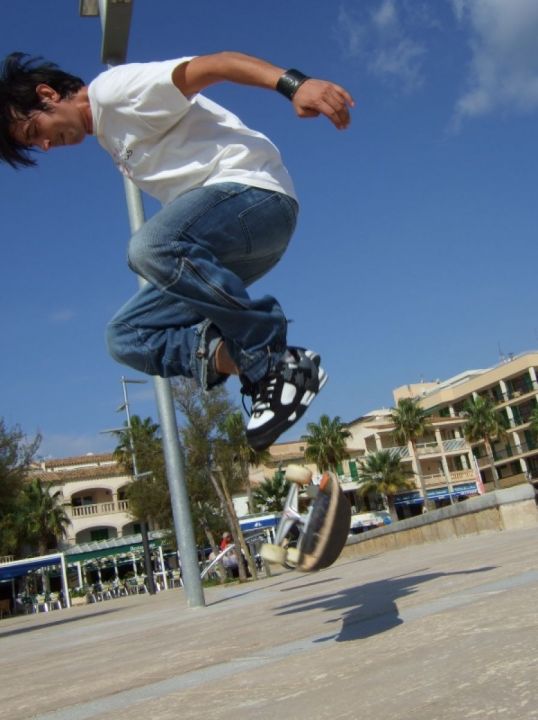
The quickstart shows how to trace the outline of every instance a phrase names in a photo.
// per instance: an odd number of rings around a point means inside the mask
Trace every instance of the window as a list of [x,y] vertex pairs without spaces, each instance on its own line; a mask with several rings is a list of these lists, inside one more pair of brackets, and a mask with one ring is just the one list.
[[90,533],[90,538],[92,542],[96,541],[109,540],[109,532],[108,528],[99,528],[101,529],[91,530]]

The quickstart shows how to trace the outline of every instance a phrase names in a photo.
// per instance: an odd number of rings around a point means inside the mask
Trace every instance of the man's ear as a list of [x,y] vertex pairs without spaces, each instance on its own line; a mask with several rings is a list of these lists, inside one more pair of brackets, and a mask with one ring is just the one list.
[[58,92],[48,85],[44,83],[41,83],[36,86],[36,93],[39,99],[43,102],[51,102],[55,103],[60,100],[60,96]]

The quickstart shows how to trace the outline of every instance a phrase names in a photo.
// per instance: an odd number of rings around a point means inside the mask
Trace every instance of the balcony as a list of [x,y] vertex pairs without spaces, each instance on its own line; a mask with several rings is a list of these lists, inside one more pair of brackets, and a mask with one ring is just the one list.
[[405,459],[410,457],[409,449],[405,446],[393,446],[395,447],[382,448],[382,450],[390,453],[392,457],[396,457],[401,459]]
[[441,449],[437,442],[433,441],[434,442],[422,443],[416,445],[416,451],[418,456],[431,455],[441,454]]
[[534,393],[538,392],[538,383],[534,382],[529,379],[524,379],[514,384],[505,392],[498,392],[495,396],[495,402],[500,404],[509,402],[513,400],[516,400],[530,393]]
[[505,447],[501,450],[493,450],[493,453],[495,462],[519,456],[534,451],[538,449],[538,443],[535,442],[531,443],[523,442],[518,445]]
[[72,517],[76,518],[103,515],[118,513],[129,513],[129,500],[119,500],[102,503],[74,506],[70,507]]
[[454,483],[476,480],[476,474],[474,470],[470,469],[465,469],[467,470],[451,471],[450,474],[451,482]]
[[456,483],[467,482],[476,480],[476,475],[473,469],[465,469],[467,470],[450,471],[450,477],[448,478],[441,473],[422,476],[427,488],[430,487],[442,485],[447,485],[447,480],[449,480],[452,485]]
[[471,448],[464,438],[455,438],[453,439],[443,441],[443,448],[446,453],[467,451]]

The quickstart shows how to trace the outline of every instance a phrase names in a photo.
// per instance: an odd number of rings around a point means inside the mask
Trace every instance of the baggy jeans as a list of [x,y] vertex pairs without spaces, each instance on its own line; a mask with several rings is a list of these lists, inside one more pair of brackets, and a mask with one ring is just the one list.
[[273,368],[286,349],[287,322],[281,307],[274,297],[267,295],[253,300],[247,292],[247,286],[265,274],[279,261],[287,246],[295,227],[299,207],[294,199],[284,194],[235,183],[221,183],[191,190],[181,195],[150,218],[131,239],[128,252],[129,267],[148,282],[115,315],[107,326],[107,342],[111,355],[120,362],[149,375],[191,377],[205,389],[215,383],[208,383],[207,343],[209,334],[221,336],[241,375],[255,383]]

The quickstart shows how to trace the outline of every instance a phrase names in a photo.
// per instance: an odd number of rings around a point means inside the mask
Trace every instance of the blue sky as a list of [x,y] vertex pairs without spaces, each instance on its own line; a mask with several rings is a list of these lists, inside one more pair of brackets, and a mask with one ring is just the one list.
[[[284,5],[246,1],[135,0],[128,59],[150,61],[229,49],[248,53],[343,84],[357,100],[350,129],[339,133],[325,119],[299,120],[286,100],[273,92],[222,84],[207,93],[278,144],[301,199],[301,222],[282,264],[251,289],[252,294],[276,294],[291,320],[289,342],[319,350],[330,380],[301,423],[285,436],[294,439],[323,412],[349,421],[374,408],[392,406],[392,388],[408,383],[447,378],[465,369],[496,365],[500,353],[518,353],[538,346],[538,321],[534,319],[537,206],[536,127],[538,104],[538,4],[533,0],[292,0]],[[142,378],[109,358],[103,340],[107,319],[136,289],[136,279],[124,263],[129,232],[121,179],[108,156],[90,137],[81,146],[57,149],[40,157],[39,168],[17,171],[0,166],[2,258],[0,273],[3,341],[0,356],[0,414],[10,426],[18,423],[28,435],[43,433],[41,454],[57,456],[111,450],[114,441],[99,431],[123,423],[115,410],[122,400],[120,377]],[[78,0],[19,0],[3,4],[0,55],[16,50],[45,56],[88,81],[100,72],[100,22],[78,17]],[[151,384],[130,387],[131,411],[139,415],[157,417]],[[159,209],[151,200],[146,205],[148,215]],[[236,383],[231,392],[239,400]]]

